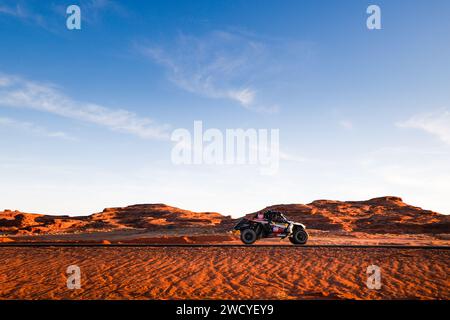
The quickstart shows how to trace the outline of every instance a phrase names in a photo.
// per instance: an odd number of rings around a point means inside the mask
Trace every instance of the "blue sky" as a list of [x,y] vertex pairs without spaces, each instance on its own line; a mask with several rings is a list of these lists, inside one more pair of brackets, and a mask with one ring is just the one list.
[[[450,3],[446,1],[348,1],[218,1],[0,1],[0,208],[56,214],[85,214],[100,211],[105,207],[144,203],[165,203],[191,210],[214,211],[237,216],[277,203],[306,203],[316,199],[360,200],[383,195],[400,195],[407,203],[449,214],[450,164]],[[274,175],[263,175],[253,166],[173,165],[170,156],[173,145],[169,135],[176,128],[192,129],[194,120],[202,120],[205,127],[223,130],[230,128],[275,128],[280,130],[281,169]],[[75,3],[81,7],[82,30],[66,29],[66,7]],[[372,3],[381,7],[382,30],[368,30],[366,9]]]

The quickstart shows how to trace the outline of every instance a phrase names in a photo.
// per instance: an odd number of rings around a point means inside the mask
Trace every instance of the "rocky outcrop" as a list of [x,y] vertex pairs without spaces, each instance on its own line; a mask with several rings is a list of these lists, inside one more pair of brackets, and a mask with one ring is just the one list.
[[173,207],[162,204],[142,204],[116,208],[108,208],[103,210],[103,212],[81,217],[57,216],[27,213],[7,210],[0,212],[0,234],[20,235],[33,234],[46,234],[92,232],[107,231],[126,229],[151,229],[156,230],[194,228],[210,228],[214,230],[219,230],[227,228],[234,222],[231,217],[212,212],[194,212]]
[[[193,234],[200,230],[204,233],[212,234],[230,231],[237,220],[214,212],[195,212],[181,209],[163,204],[141,204],[132,206],[104,209],[102,212],[80,217],[43,215],[6,210],[0,213],[0,235],[29,235],[71,233],[87,233],[120,230],[138,230],[142,229],[165,232],[170,230],[188,234]],[[427,233],[432,234],[450,234],[450,216],[441,214],[409,205],[403,202],[401,198],[388,196],[362,201],[349,201],[317,200],[308,204],[284,204],[267,207],[261,212],[270,209],[280,211],[291,219],[305,224],[310,229],[330,231],[374,233],[411,234]]]
[[287,215],[290,219],[304,223],[308,228],[329,231],[337,231],[375,233],[409,233],[413,234],[420,233],[450,233],[450,217],[428,210],[426,210],[406,204],[398,197],[387,196],[372,199],[365,201],[345,201],[317,200],[305,205],[299,204],[292,204],[276,205],[268,207],[260,211],[264,211],[270,209],[280,211]]

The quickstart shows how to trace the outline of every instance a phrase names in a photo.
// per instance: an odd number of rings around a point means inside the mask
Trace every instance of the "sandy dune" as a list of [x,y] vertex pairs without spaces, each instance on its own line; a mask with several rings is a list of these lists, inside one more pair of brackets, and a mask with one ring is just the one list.
[[[151,247],[133,247],[29,248],[25,247],[11,248],[1,247],[0,252],[0,299],[237,299],[406,299],[450,299],[450,285],[448,263],[450,259],[450,251],[442,249],[326,248],[290,247],[229,247],[188,248],[170,247],[157,248]],[[381,267],[382,286],[380,290],[371,290],[366,287],[366,267],[373,263]],[[79,265],[82,273],[82,287],[78,290],[69,290],[66,286],[66,267],[73,264]]]

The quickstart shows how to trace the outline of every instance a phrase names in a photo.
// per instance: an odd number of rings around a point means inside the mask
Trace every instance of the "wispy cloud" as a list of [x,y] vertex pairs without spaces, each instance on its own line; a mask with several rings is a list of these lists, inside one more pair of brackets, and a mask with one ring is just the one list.
[[36,135],[41,136],[52,138],[57,138],[59,139],[75,141],[76,139],[64,132],[60,131],[51,131],[43,127],[30,122],[25,122],[6,117],[0,117],[0,127],[5,127],[17,130],[25,131]]
[[32,109],[53,114],[64,117],[91,123],[102,126],[111,130],[135,135],[141,138],[148,139],[169,139],[168,125],[162,125],[155,123],[152,119],[144,117],[140,117],[133,112],[121,109],[113,109],[93,103],[77,101],[67,96],[54,86],[30,81],[19,77],[4,75],[0,76],[0,106]]
[[26,4],[21,1],[19,2],[16,1],[8,5],[7,3],[0,4],[0,14],[6,15],[34,24],[38,25],[42,27],[47,28],[44,16],[30,9]]
[[405,128],[413,128],[422,130],[426,132],[435,136],[447,144],[450,144],[450,111],[446,109],[442,109],[434,112],[418,114],[405,121],[397,123],[397,126]]
[[[110,15],[124,17],[128,17],[132,14],[128,10],[117,1],[109,0],[80,0],[73,4],[76,4],[80,7],[81,11],[82,20],[82,24],[86,23],[87,24],[93,25],[101,23],[106,15]],[[67,7],[70,3],[64,4],[52,4],[51,8],[53,12],[60,16],[66,16],[66,11]]]
[[367,184],[377,188],[385,193],[397,194],[409,198],[417,199],[418,205],[422,202],[427,204],[430,208],[441,208],[442,213],[449,213],[448,198],[448,191],[450,188],[450,168],[448,165],[449,161],[450,151],[438,146],[429,146],[423,147],[411,146],[391,146],[372,150],[372,151],[356,158],[356,162],[351,162],[353,172],[361,172],[361,178],[369,178]]
[[[16,0],[12,1],[4,0],[0,4],[0,15],[6,15],[17,19],[24,23],[43,28],[52,33],[59,33],[65,29],[65,24],[60,22],[67,16],[66,9],[71,3],[58,3],[39,1],[36,0],[32,1]],[[101,22],[103,18],[106,14],[118,15],[122,17],[130,16],[130,12],[117,2],[112,0],[81,0],[74,3],[81,7],[82,24],[95,24]]]
[[0,5],[0,13],[3,14],[15,16],[19,16],[21,15],[20,12],[21,11],[19,6],[14,7],[10,7],[5,5]]
[[279,107],[275,104],[266,104],[260,101],[258,91],[253,82],[256,74],[263,72],[264,68],[264,61],[267,57],[267,49],[264,43],[240,34],[219,31],[215,31],[200,37],[182,34],[177,37],[173,45],[164,46],[139,46],[139,50],[150,59],[166,68],[169,79],[176,85],[184,90],[210,98],[223,99],[229,99],[250,110],[272,113],[278,111]]

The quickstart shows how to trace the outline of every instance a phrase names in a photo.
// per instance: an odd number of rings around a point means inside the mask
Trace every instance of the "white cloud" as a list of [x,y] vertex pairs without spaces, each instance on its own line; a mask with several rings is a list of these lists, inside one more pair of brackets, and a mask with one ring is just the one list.
[[152,119],[137,116],[135,113],[121,109],[117,110],[108,108],[97,104],[77,101],[67,96],[53,86],[26,80],[18,77],[6,76],[2,76],[0,83],[0,106],[24,108],[46,112],[60,116],[77,120],[91,123],[105,127],[111,130],[135,135],[141,138],[148,139],[169,139],[168,126],[156,124]]
[[51,131],[41,126],[37,125],[33,123],[20,121],[13,119],[5,117],[0,117],[0,127],[6,127],[10,128],[29,132],[36,135],[67,140],[76,140],[76,139],[61,131]]
[[237,100],[240,103],[244,106],[248,106],[252,104],[254,102],[255,98],[255,94],[256,94],[254,90],[247,88],[245,89],[234,91],[230,91],[229,94],[230,98]]
[[437,111],[428,113],[418,114],[403,122],[397,123],[397,126],[407,128],[413,128],[422,130],[435,136],[447,144],[450,144],[450,111],[444,109]]
[[264,68],[261,62],[266,55],[265,48],[263,44],[245,36],[221,31],[215,31],[201,37],[182,35],[178,37],[173,47],[147,46],[139,48],[142,53],[153,61],[163,66],[167,69],[169,79],[176,85],[184,90],[210,98],[223,99],[229,99],[238,103],[243,107],[254,111],[274,113],[278,111],[278,105],[271,105],[267,106],[258,101],[257,91],[251,84],[255,74],[263,72]]

